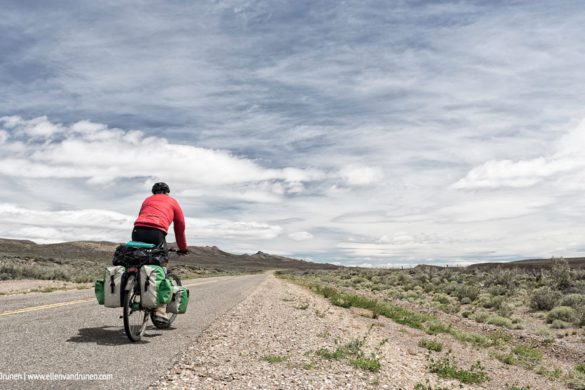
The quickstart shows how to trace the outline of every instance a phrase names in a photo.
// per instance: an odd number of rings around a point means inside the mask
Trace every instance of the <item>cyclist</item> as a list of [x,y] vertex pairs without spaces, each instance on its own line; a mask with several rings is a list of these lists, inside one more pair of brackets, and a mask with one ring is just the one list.
[[[188,253],[185,231],[185,224],[183,212],[178,202],[169,195],[170,189],[166,183],[158,182],[153,185],[152,190],[153,195],[145,199],[141,207],[138,217],[134,223],[134,227],[131,240],[154,244],[165,249],[167,248],[166,237],[169,226],[174,222],[174,230],[177,244],[179,248],[177,254],[184,255]],[[155,320],[164,323],[168,322],[168,318],[166,314],[166,305],[156,308]]]

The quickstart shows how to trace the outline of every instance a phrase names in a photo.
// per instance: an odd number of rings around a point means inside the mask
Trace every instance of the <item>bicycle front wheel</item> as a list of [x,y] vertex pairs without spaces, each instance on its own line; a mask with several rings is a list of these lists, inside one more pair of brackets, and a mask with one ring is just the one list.
[[148,319],[148,312],[142,310],[140,305],[139,296],[135,291],[134,280],[129,281],[134,284],[129,288],[131,289],[125,291],[124,298],[123,316],[125,332],[128,338],[133,342],[140,341],[146,327]]

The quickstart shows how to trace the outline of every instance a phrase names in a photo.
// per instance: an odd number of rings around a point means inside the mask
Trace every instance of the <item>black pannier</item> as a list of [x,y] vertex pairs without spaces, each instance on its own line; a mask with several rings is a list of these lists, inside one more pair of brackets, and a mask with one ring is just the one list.
[[130,267],[139,267],[143,265],[154,265],[165,266],[168,262],[168,252],[162,248],[142,248],[130,247],[123,245],[121,245],[116,248],[113,258],[112,264],[116,266],[121,265],[127,268]]

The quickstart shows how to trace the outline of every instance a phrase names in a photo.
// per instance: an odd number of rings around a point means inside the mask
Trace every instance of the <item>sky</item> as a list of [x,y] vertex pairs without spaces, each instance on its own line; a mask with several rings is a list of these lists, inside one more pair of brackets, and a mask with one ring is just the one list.
[[585,4],[577,1],[254,1],[3,1],[0,25],[0,237],[26,239],[41,243],[80,240],[127,241],[141,203],[156,181],[166,181],[187,216],[187,238],[190,245],[214,245],[235,253],[267,252],[317,261],[366,266],[407,266],[417,264],[457,264],[585,254],[585,49]]

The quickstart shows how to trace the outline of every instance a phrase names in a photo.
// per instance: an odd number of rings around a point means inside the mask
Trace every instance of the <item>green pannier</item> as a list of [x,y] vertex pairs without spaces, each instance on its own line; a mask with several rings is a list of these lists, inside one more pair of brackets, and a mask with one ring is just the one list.
[[166,278],[166,273],[163,267],[155,265],[145,265],[140,268],[141,303],[141,305],[145,308],[153,309],[159,306],[167,304],[171,301],[173,293],[173,286],[170,280]]
[[102,280],[96,280],[94,287],[95,295],[97,299],[98,303],[98,304],[103,305],[105,300],[104,293],[104,281]]
[[186,287],[174,285],[173,288],[173,295],[171,301],[167,306],[167,312],[179,314],[183,314],[186,312],[189,300],[190,291]]

